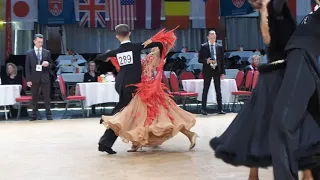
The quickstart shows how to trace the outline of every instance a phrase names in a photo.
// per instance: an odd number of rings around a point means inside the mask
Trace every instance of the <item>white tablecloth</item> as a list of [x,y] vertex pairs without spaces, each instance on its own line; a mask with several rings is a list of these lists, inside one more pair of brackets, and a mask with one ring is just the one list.
[[14,105],[16,102],[15,98],[20,97],[21,85],[0,85],[0,106],[3,106]]
[[[233,102],[233,98],[232,93],[233,91],[237,91],[237,88],[236,83],[234,79],[225,79],[221,81],[221,85],[222,101],[224,103],[228,103]],[[182,80],[182,83],[184,91],[189,92],[197,92],[198,94],[197,100],[200,101],[202,100],[203,83],[203,79],[194,79],[190,80]],[[210,103],[216,103],[216,94],[213,82],[213,80],[212,79],[211,84],[208,93],[207,102]]]
[[104,103],[113,102],[119,102],[119,96],[115,89],[115,82],[109,82],[105,83],[78,83],[77,86],[76,91],[76,95],[86,96],[85,106],[88,107],[92,105],[100,104]]
[[64,82],[83,82],[84,78],[84,73],[62,73],[61,75],[63,78]]

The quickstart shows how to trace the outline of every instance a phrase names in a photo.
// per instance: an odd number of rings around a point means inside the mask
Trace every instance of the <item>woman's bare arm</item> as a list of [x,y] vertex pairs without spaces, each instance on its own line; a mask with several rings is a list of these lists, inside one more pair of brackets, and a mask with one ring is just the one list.
[[270,36],[268,22],[268,13],[267,8],[268,7],[264,6],[259,10],[260,12],[260,17],[261,15],[260,24],[260,28],[263,40],[266,45],[269,45],[270,43],[270,38],[271,40]]

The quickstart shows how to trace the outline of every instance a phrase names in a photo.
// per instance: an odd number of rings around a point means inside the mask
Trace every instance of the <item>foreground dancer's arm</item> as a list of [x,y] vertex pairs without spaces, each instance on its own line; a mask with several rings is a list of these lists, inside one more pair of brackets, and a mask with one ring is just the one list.
[[260,27],[263,40],[266,45],[269,45],[270,43],[271,38],[270,36],[268,23],[267,16],[268,18],[268,13],[266,4],[265,3],[261,9],[259,9],[260,15]]
[[113,50],[109,51],[105,53],[97,55],[95,59],[97,60],[104,61],[108,58],[111,57],[116,57],[117,51],[118,50]]

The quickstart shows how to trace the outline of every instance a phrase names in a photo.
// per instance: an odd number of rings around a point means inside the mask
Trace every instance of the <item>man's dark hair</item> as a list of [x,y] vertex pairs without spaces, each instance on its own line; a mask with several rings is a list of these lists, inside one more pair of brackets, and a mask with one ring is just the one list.
[[42,34],[35,34],[34,36],[34,40],[38,38],[43,39],[44,38]]
[[129,26],[126,24],[120,24],[116,26],[115,29],[117,35],[122,37],[126,37],[128,36],[130,32],[129,30]]

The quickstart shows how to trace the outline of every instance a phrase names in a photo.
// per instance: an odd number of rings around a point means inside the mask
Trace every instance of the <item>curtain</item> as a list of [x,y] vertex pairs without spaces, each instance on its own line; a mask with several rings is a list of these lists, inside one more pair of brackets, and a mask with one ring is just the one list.
[[265,47],[262,38],[259,25],[259,18],[226,18],[226,29],[227,45],[227,49],[228,51],[232,51],[237,50],[238,47],[242,46],[244,50],[264,49]]
[[[82,28],[77,24],[72,25],[65,25],[66,37],[66,48],[71,49],[76,53],[100,53],[104,52],[108,49],[114,49],[118,47],[119,43],[115,36],[115,32],[112,32],[107,29],[89,28]],[[176,34],[177,38],[175,49],[172,51],[180,51],[182,47],[187,46],[190,51],[194,51],[199,49],[202,43],[206,42],[207,30],[205,29],[194,29],[190,28],[185,30],[176,30]],[[136,30],[132,31],[131,38],[131,42],[143,42],[151,37],[161,29],[157,30]]]
[[27,51],[33,48],[33,31],[31,30],[15,30],[17,31],[13,31],[12,35],[13,43],[13,54],[16,55],[25,55]]

